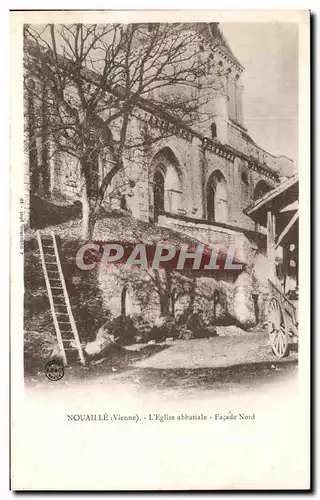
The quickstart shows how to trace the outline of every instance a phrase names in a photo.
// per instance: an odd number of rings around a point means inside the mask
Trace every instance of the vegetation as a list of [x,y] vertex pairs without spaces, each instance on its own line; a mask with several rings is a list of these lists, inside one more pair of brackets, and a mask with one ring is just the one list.
[[[25,25],[25,91],[26,129],[31,171],[32,192],[36,194],[39,181],[37,174],[42,168],[42,185],[45,189],[49,182],[49,174],[45,167],[50,157],[56,154],[59,162],[62,154],[74,159],[74,168],[80,171],[82,187],[82,239],[90,239],[106,193],[116,175],[125,169],[126,160],[147,146],[175,133],[174,129],[166,128],[150,134],[148,130],[148,114],[160,114],[173,123],[186,127],[202,119],[203,105],[207,100],[206,89],[214,87],[214,61],[204,60],[201,34],[191,26],[171,23],[165,24],[48,25],[40,28],[36,25]],[[107,159],[108,167],[103,174],[99,173],[99,158]],[[42,140],[42,150],[38,151],[39,136]],[[203,76],[210,72],[210,82]]]

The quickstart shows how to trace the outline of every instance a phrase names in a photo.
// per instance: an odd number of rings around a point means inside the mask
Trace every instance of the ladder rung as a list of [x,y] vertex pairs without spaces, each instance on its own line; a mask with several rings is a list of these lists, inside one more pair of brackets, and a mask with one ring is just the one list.
[[64,359],[64,364],[67,364],[67,353],[71,360],[79,359],[84,366],[85,364],[85,359],[71,308],[70,300],[65,283],[64,274],[61,265],[59,253],[56,238],[52,230],[50,234],[41,234],[38,229],[37,235],[39,250],[50,303],[51,311],[55,327],[58,340]]

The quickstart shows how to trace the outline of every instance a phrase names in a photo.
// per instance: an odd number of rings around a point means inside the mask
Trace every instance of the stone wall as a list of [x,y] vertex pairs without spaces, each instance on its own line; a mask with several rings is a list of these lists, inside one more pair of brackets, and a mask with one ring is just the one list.
[[[101,263],[98,272],[100,288],[104,307],[110,311],[113,317],[119,316],[123,312],[131,315],[141,315],[152,322],[162,315],[173,314],[176,319],[184,313],[189,313],[198,307],[202,309],[205,320],[209,322],[223,321],[232,322],[230,315],[232,312],[233,286],[234,276],[225,276],[221,279],[216,279],[213,275],[207,276],[194,272],[185,273],[173,272],[169,277],[163,270],[159,272],[161,289],[167,293],[168,308],[165,313],[161,308],[160,301],[159,286],[156,282],[154,272],[137,269],[131,270],[126,270],[119,266],[107,265]],[[167,286],[170,278],[170,287]]]

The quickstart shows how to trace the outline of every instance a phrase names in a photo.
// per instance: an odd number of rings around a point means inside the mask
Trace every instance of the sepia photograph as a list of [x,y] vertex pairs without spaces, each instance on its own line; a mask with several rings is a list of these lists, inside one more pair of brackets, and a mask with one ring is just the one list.
[[[80,469],[89,473],[77,482],[74,473],[60,475],[42,463],[42,479],[33,472],[20,474],[23,462],[13,453],[13,476],[18,489],[263,489],[308,488],[308,427],[298,434],[304,450],[288,476],[279,467],[294,435],[275,412],[301,404],[300,335],[308,336],[309,320],[299,307],[299,274],[300,246],[309,243],[299,241],[299,224],[301,140],[301,64],[309,64],[300,44],[308,37],[309,22],[307,11],[295,11],[296,18],[253,16],[219,15],[219,11],[204,15],[170,21],[136,11],[132,19],[107,12],[84,16],[51,12],[15,13],[17,17],[21,59],[20,101],[21,158],[11,182],[17,193],[19,242],[20,292],[21,333],[11,336],[20,346],[21,390],[31,404],[54,409],[39,427],[39,450],[47,425],[53,426],[53,414],[66,434],[61,443],[76,442],[78,433],[92,452],[98,442],[83,437],[90,425],[96,439],[104,425],[106,444],[115,428],[119,444],[121,434],[131,451],[126,455],[124,468],[135,455],[138,461],[122,484],[103,477],[93,485],[93,478],[82,462]],[[172,456],[177,455],[188,477],[167,474],[173,462],[147,458],[137,447],[147,445],[152,426],[160,425],[163,443],[173,443]],[[228,433],[219,469],[226,463],[229,447],[234,446],[232,466],[216,478],[200,467],[206,435],[220,447]],[[193,426],[191,448],[200,458],[184,464],[186,426]],[[245,464],[235,473],[236,464],[247,448],[249,464],[256,463],[249,482]],[[265,438],[259,424],[266,408],[281,422],[276,432],[264,414]],[[115,463],[123,456],[111,437]],[[234,437],[248,434],[252,425],[252,441]],[[253,437],[257,431],[261,441],[258,453]],[[305,155],[302,167],[307,180],[308,159]],[[273,460],[273,448],[279,442],[279,455]],[[24,453],[29,449],[31,436],[25,438]],[[218,457],[206,459],[213,467]],[[166,479],[156,471],[166,469]],[[83,448],[76,446],[79,461]],[[16,449],[23,445],[13,437]]]

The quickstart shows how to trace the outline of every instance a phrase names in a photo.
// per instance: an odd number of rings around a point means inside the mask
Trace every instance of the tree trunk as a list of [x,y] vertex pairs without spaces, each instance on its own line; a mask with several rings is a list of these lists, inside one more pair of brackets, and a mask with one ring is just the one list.
[[99,183],[99,169],[98,158],[95,151],[90,151],[90,149],[81,161],[81,168],[84,184],[82,191],[82,240],[89,240],[92,238],[94,227],[99,209],[99,205],[97,202]]
[[82,193],[82,239],[87,241],[92,238],[95,222],[95,216],[93,208],[90,205],[90,201],[87,192],[86,188],[84,186]]
[[160,312],[161,316],[169,316],[170,314],[170,301],[168,296],[164,294],[161,294],[160,299]]

